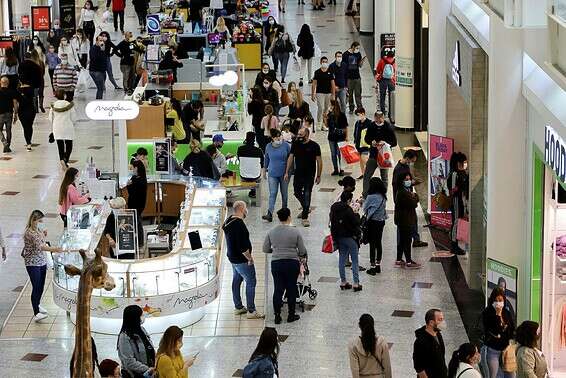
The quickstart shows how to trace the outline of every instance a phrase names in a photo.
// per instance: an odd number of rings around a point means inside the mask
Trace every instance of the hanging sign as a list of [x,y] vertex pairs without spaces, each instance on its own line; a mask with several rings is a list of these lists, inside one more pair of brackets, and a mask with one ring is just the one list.
[[156,35],[161,33],[161,27],[160,23],[159,16],[158,14],[154,14],[146,16],[146,20],[147,30],[149,35]]
[[396,57],[397,69],[396,73],[397,75],[396,85],[403,87],[409,87],[409,88],[413,87],[413,58]]
[[171,165],[171,146],[170,139],[160,139],[158,140],[154,140],[154,146],[155,170],[156,174],[169,174]]
[[566,149],[564,140],[560,137],[550,125],[545,125],[545,144],[544,152],[545,162],[555,173],[558,179],[562,182],[566,182]]
[[50,12],[50,6],[31,6],[32,22],[32,31],[49,31],[51,26],[50,19],[51,21]]
[[516,320],[517,312],[517,289],[518,269],[495,260],[487,258],[487,295],[491,294],[491,293],[495,287],[499,287],[505,291],[505,301],[504,306],[512,315],[514,320]]
[[461,72],[460,49],[460,41],[457,40],[456,43],[453,56],[452,63],[452,67],[451,71],[452,73],[452,78],[455,84],[459,87],[461,87],[462,83]]
[[28,15],[22,15],[21,18],[22,28],[27,29],[29,29],[30,25],[30,16]]
[[86,106],[85,110],[87,117],[92,120],[129,120],[137,118],[139,111],[139,105],[133,101],[122,100],[116,101],[103,101],[97,100],[89,102]]
[[448,188],[447,181],[449,174],[449,164],[450,158],[453,152],[453,139],[430,134],[429,139],[429,149],[430,153],[429,174],[430,199],[431,207],[430,211],[431,217],[431,224],[447,229],[451,228],[451,213],[449,208],[450,204],[449,197],[450,194]]
[[74,0],[59,0],[60,28],[66,33],[70,34],[74,32],[76,28],[75,4]]
[[14,44],[12,36],[0,36],[0,49],[5,49],[9,47],[13,47]]
[[121,256],[119,255],[129,253],[136,254],[138,242],[137,244],[136,229],[137,231],[136,213],[136,209],[127,209],[125,210],[114,210],[115,219],[116,241],[116,256]]

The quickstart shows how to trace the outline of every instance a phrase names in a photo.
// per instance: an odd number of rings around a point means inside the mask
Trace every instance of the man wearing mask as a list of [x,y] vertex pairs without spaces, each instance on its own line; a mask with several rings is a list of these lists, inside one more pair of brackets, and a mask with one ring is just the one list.
[[[411,174],[411,168],[417,160],[417,151],[409,149],[404,153],[403,158],[399,160],[393,171],[392,181],[393,198],[395,202],[397,191],[402,188],[404,178],[407,174]],[[418,224],[416,221],[412,230],[413,247],[424,247],[428,246],[428,242],[421,241],[418,231]],[[413,186],[421,184],[423,182],[417,178],[412,178],[411,191],[413,190]],[[399,233],[397,236],[399,247]]]
[[123,77],[123,87],[125,92],[130,95],[132,93],[135,86],[134,80],[136,75],[134,61],[134,51],[138,50],[137,44],[135,42],[132,38],[132,33],[128,31],[124,33],[124,38],[117,46],[117,50],[116,55],[120,56],[120,69],[122,73]]
[[[252,245],[249,236],[249,232],[244,221],[247,216],[248,212],[246,203],[242,201],[235,201],[233,205],[233,214],[227,218],[222,227],[225,235],[227,252],[227,256],[233,268],[232,289],[233,302],[235,306],[234,315],[247,314],[247,319],[262,319],[266,316],[256,311],[255,304],[255,297],[256,275],[253,256],[252,258]],[[247,308],[243,306],[240,292],[241,284],[245,281],[246,285],[246,302]]]
[[415,331],[416,339],[414,343],[413,360],[414,367],[417,373],[417,378],[447,378],[448,372],[445,361],[445,347],[441,331],[446,330],[446,324],[443,313],[438,309],[429,309],[425,315],[425,321],[426,325],[420,328]]
[[91,77],[95,83],[97,89],[96,94],[96,99],[103,99],[103,94],[105,86],[106,74],[107,68],[107,64],[108,60],[105,51],[104,41],[102,36],[98,36],[96,39],[96,43],[92,46],[89,52],[90,63],[89,66],[89,73]]
[[285,181],[289,181],[289,175],[291,167],[295,166],[293,187],[295,196],[302,206],[301,220],[304,227],[309,227],[310,223],[308,217],[310,210],[311,197],[314,184],[318,185],[320,183],[322,168],[321,150],[319,145],[310,139],[310,133],[308,128],[302,127],[298,132],[295,142],[292,145],[290,153],[288,158],[284,177]]
[[339,51],[335,53],[335,61],[331,63],[329,68],[334,76],[336,97],[340,104],[340,108],[345,112],[347,108],[348,84],[348,72],[347,65],[343,63],[343,53]]
[[369,151],[369,145],[365,141],[365,137],[368,128],[371,124],[371,120],[366,117],[366,113],[365,108],[361,107],[356,110],[356,115],[357,119],[354,128],[354,143],[357,150],[360,155],[360,163],[361,175],[357,179],[359,180],[363,178],[366,167],[366,163],[368,159]]
[[57,65],[53,73],[53,83],[54,91],[63,91],[66,101],[72,102],[74,97],[74,93],[78,80],[78,72],[75,66],[70,65],[66,54],[61,54],[61,63]]
[[[379,111],[374,114],[374,122],[371,123],[367,129],[364,140],[367,145],[369,145],[369,158],[366,165],[363,180],[363,195],[366,196],[370,181],[373,176],[375,171],[378,167],[377,157],[378,155],[378,149],[386,143],[393,147],[397,145],[397,139],[393,127],[386,121],[383,113]],[[388,185],[388,173],[389,169],[385,168],[380,168],[380,175],[386,189]]]
[[360,49],[360,42],[353,42],[350,48],[343,53],[343,62],[347,65],[348,73],[348,83],[349,105],[350,114],[352,114],[356,108],[362,107],[362,87],[360,70],[366,58],[361,56]]
[[335,97],[335,87],[334,76],[329,69],[328,58],[323,56],[320,61],[321,67],[315,71],[312,84],[312,94],[311,98],[313,102],[316,101],[317,105],[317,123],[319,124],[322,131],[326,131],[327,127],[324,125],[330,104],[330,100]]

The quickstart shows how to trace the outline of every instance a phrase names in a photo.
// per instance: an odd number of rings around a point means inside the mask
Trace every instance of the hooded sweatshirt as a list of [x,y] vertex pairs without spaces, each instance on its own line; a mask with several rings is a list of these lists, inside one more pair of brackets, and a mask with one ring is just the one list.
[[445,361],[445,345],[441,333],[437,332],[436,338],[426,331],[426,326],[423,326],[415,331],[416,339],[414,343],[413,359],[414,369],[418,373],[424,370],[429,378],[447,378],[447,369]]
[[76,120],[76,115],[73,103],[65,100],[57,100],[52,105],[49,114],[49,119],[52,125],[52,130],[55,140],[73,140],[75,137],[74,123]]
[[375,354],[374,356],[364,350],[360,337],[357,337],[349,343],[348,348],[352,378],[366,377],[373,378],[392,378],[392,373],[389,354],[389,348],[384,338],[377,336]]

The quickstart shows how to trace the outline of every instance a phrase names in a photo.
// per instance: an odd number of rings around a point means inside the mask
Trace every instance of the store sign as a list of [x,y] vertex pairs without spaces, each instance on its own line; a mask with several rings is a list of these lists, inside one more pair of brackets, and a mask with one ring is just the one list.
[[396,72],[397,76],[396,85],[403,87],[407,87],[412,88],[413,86],[413,58],[396,57],[396,61],[397,65],[397,70]]
[[60,27],[64,32],[69,33],[73,33],[76,28],[75,4],[74,0],[59,0]]
[[137,228],[136,209],[128,209],[126,210],[114,210],[115,219],[116,241],[116,256],[128,253],[136,254],[138,245],[137,234]]
[[[189,290],[163,295],[156,295],[137,298],[109,297],[92,295],[91,299],[90,310],[92,317],[115,319],[122,319],[124,308],[130,305],[137,305],[141,307],[145,315],[149,317],[162,317],[182,313],[203,307],[213,302],[218,296],[220,290],[218,274],[207,283],[198,287]],[[161,288],[168,286],[175,285],[179,282],[183,284],[192,285],[196,282],[197,269],[193,269],[190,273],[181,275],[179,281],[175,280],[166,281],[150,274],[139,275],[137,280],[129,282],[131,292],[140,292],[142,287],[151,287],[156,288],[156,284]],[[53,288],[53,299],[55,304],[66,311],[75,313],[77,303],[76,292],[67,290],[54,283]],[[117,283],[124,275],[118,273],[114,275],[110,271],[109,273]]]
[[396,42],[395,37],[395,33],[383,33],[385,34],[380,34],[380,49],[381,55],[382,57],[386,55],[388,51],[395,51],[395,44]]
[[91,101],[86,105],[85,110],[87,117],[92,120],[129,120],[137,118],[139,112],[139,108],[138,104],[132,101],[127,101],[121,100],[119,101]]
[[451,216],[448,185],[447,182],[449,174],[449,163],[453,150],[454,141],[453,139],[431,134],[429,138],[429,149],[430,153],[429,172],[430,201],[431,205],[430,213],[431,215],[431,224],[447,229],[451,228]]
[[551,126],[547,125],[545,127],[545,136],[544,149],[545,163],[549,165],[561,182],[566,182],[566,148],[564,140],[559,136]]
[[157,140],[154,140],[154,156],[155,160],[154,165],[156,174],[169,174],[171,166],[171,146],[170,139],[161,139]]
[[22,14],[21,19],[22,28],[27,29],[30,27],[30,19],[29,15],[23,15]]
[[506,300],[504,306],[513,316],[515,321],[517,314],[517,297],[518,299],[517,289],[518,269],[495,260],[487,258],[487,291],[488,295],[492,292],[495,287],[501,287],[505,292]]
[[[0,49],[5,49],[9,47],[13,47],[13,43],[14,44],[12,36],[0,36]],[[3,50],[2,53],[4,53]]]
[[161,30],[160,20],[159,19],[159,15],[157,14],[154,14],[146,16],[146,20],[147,30],[149,35],[155,35],[160,34]]
[[452,63],[452,78],[458,87],[461,87],[462,83],[461,72],[460,48],[460,43],[461,42],[457,41],[456,42]]
[[50,7],[48,6],[31,6],[32,20],[32,31],[49,31],[51,27]]

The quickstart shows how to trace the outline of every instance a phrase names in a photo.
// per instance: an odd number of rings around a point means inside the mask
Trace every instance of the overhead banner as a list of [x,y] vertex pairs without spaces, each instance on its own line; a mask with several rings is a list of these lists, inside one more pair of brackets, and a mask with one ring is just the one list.
[[27,29],[29,29],[30,25],[30,16],[28,15],[23,15],[22,14],[21,19],[22,28]]
[[69,35],[75,32],[76,27],[75,0],[59,0],[60,26],[64,33]]
[[431,224],[447,229],[451,227],[450,195],[448,188],[447,181],[449,174],[449,164],[450,158],[453,152],[453,147],[454,143],[453,139],[430,134],[429,137],[429,174],[430,202],[431,206],[430,210],[431,220]]
[[171,165],[171,144],[169,139],[159,139],[154,141],[154,147],[155,155],[154,153],[155,163],[155,170],[156,174],[169,174]]
[[32,31],[36,32],[37,31],[49,31],[51,26],[50,6],[31,6],[32,22]]
[[137,227],[136,218],[136,210],[132,209],[114,211],[115,219],[116,241],[116,256],[118,257],[123,254],[136,254],[138,244],[136,234]]
[[505,293],[505,298],[506,298],[504,306],[512,315],[515,321],[517,316],[517,297],[518,299],[517,289],[518,269],[508,265],[489,258],[487,260],[487,288],[486,295],[489,296],[495,287],[499,287],[503,289]]

